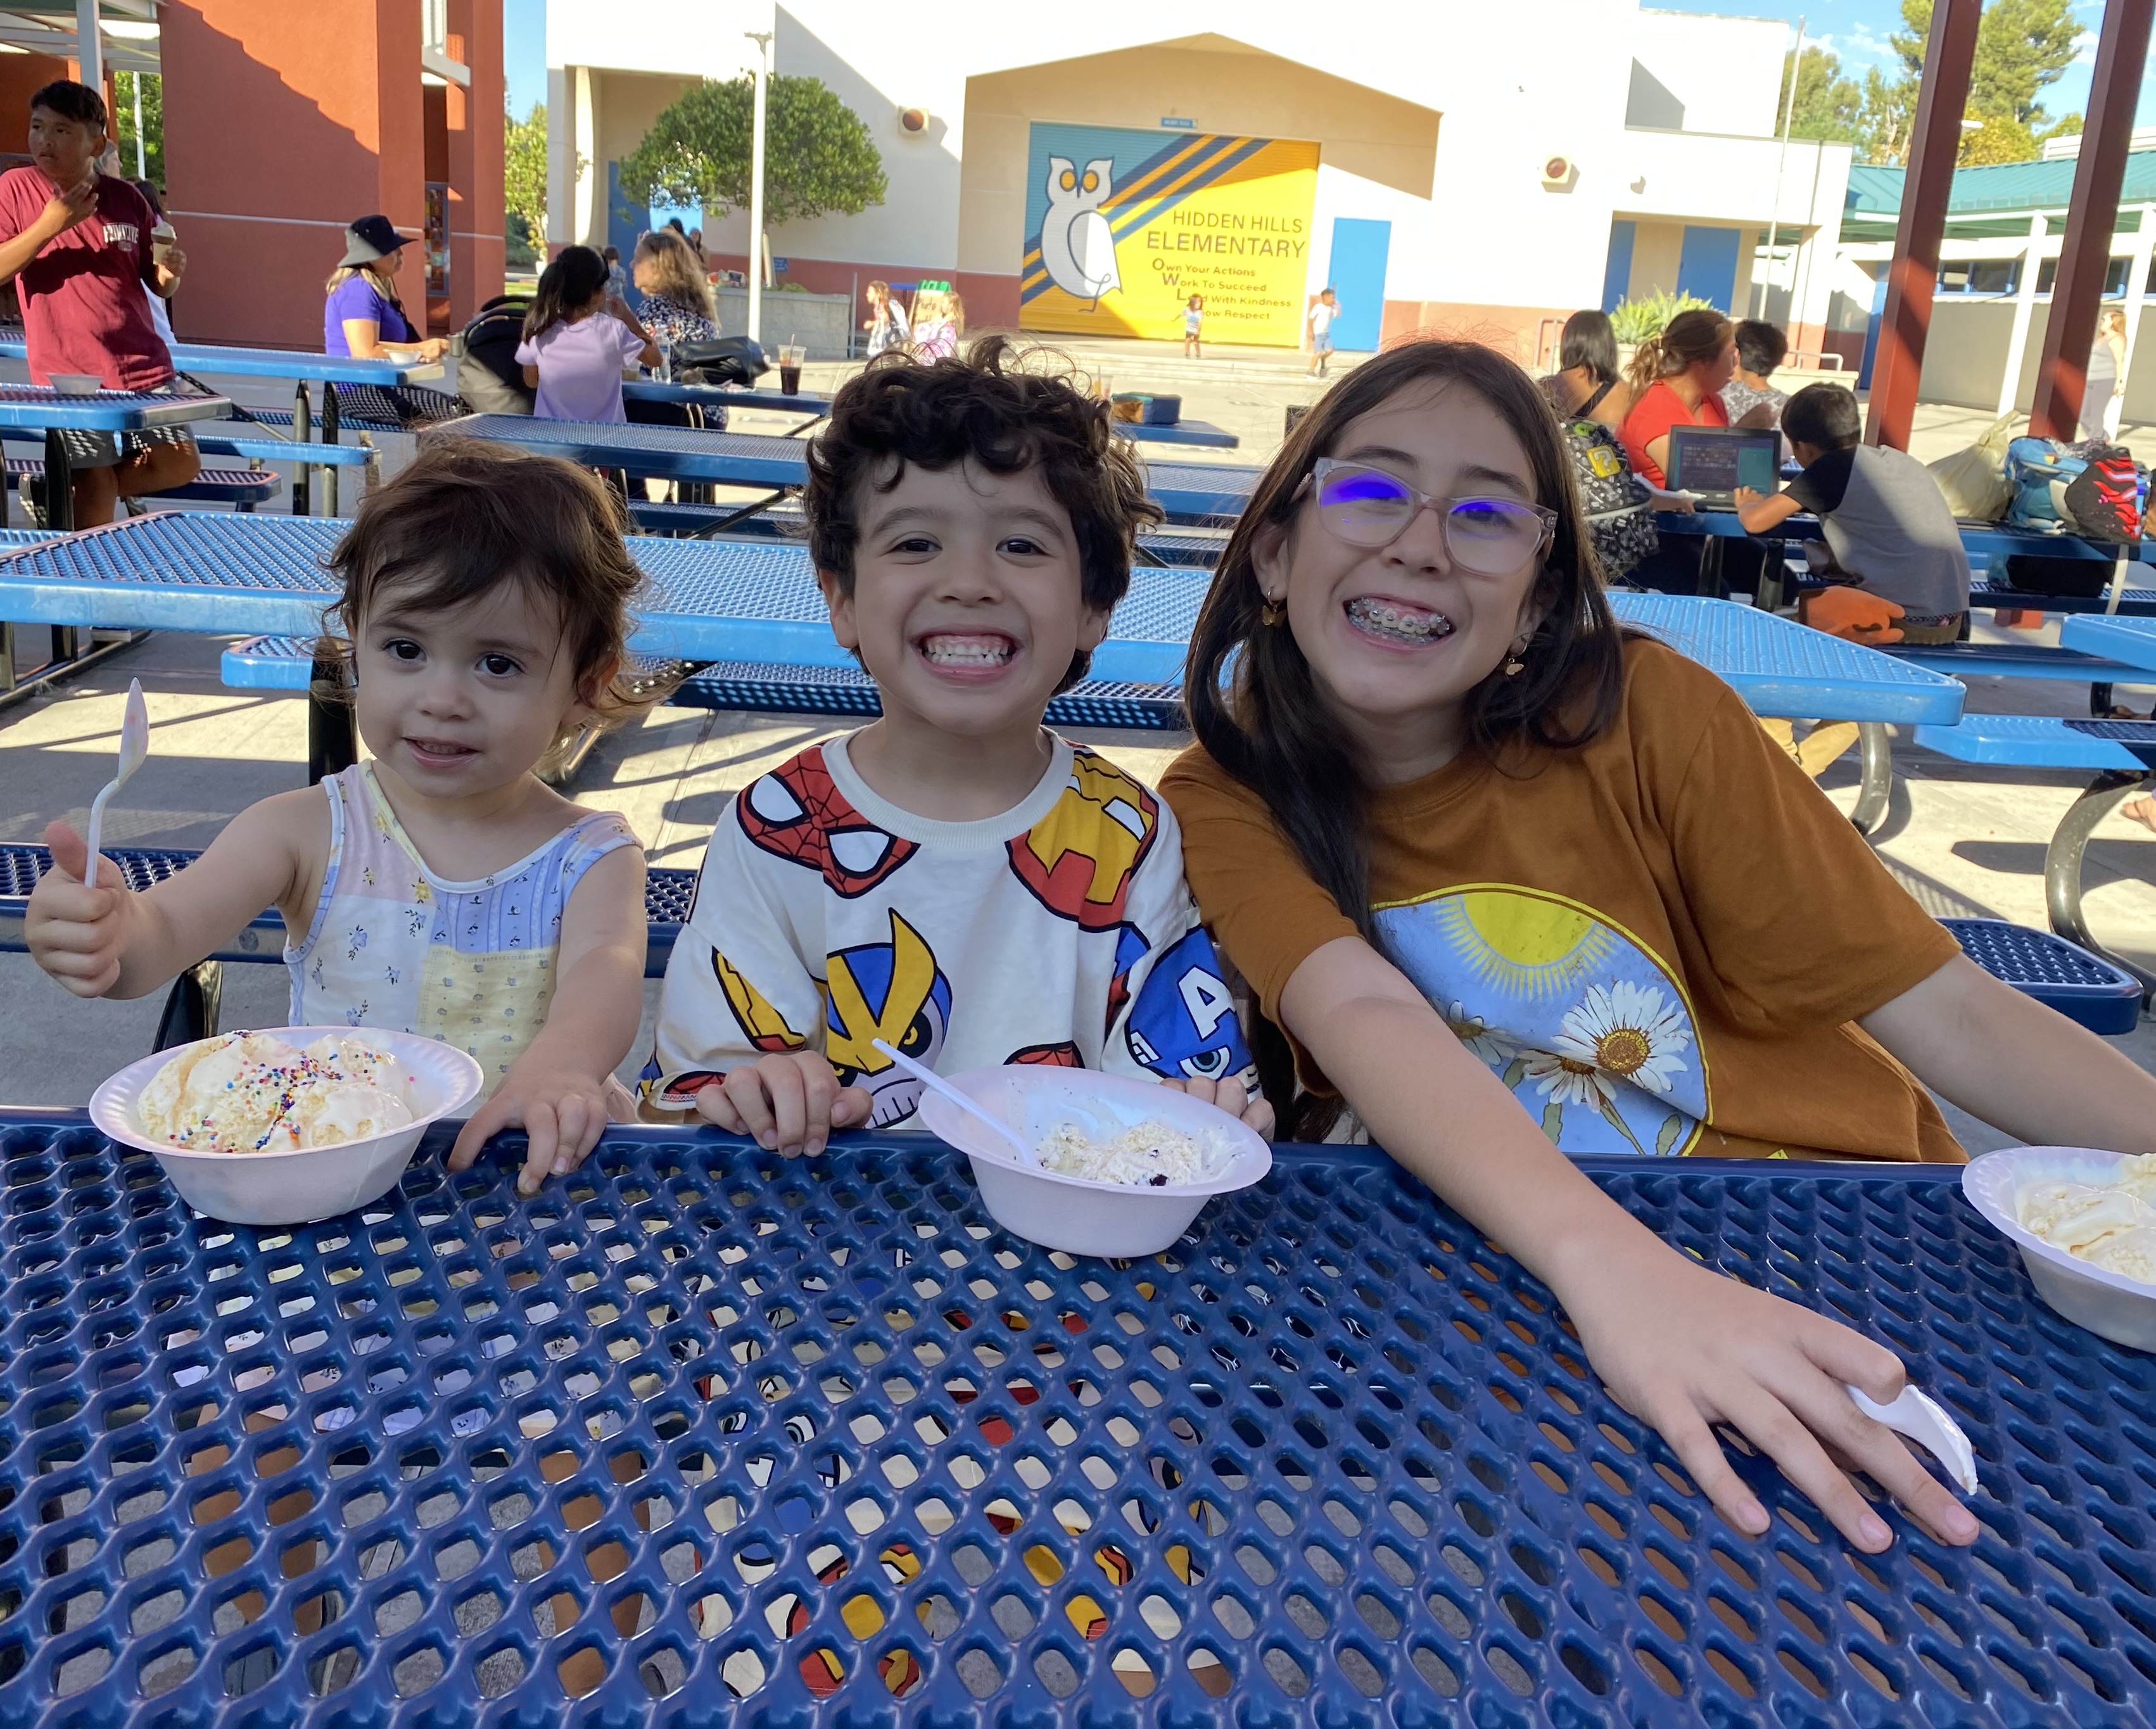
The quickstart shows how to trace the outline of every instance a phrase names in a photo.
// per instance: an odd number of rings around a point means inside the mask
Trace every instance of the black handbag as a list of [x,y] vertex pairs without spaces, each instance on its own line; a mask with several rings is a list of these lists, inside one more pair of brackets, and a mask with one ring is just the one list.
[[772,367],[759,344],[747,336],[725,336],[675,343],[670,351],[674,381],[695,384],[751,386]]

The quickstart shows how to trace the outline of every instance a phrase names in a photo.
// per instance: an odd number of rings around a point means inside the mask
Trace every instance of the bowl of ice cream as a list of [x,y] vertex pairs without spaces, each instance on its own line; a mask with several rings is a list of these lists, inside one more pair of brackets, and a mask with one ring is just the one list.
[[311,1223],[372,1202],[396,1185],[430,1124],[460,1113],[479,1096],[484,1080],[479,1065],[465,1052],[428,1038],[372,1029],[316,1026],[228,1034],[157,1053],[117,1072],[95,1091],[89,1106],[93,1124],[110,1140],[152,1152],[183,1201],[209,1217],[235,1224],[268,1225]]
[[1966,1167],[1961,1183],[1965,1195],[1981,1216],[2015,1244],[2037,1293],[2062,1317],[2115,1343],[2156,1352],[2156,1155],[2139,1156],[2062,1147],[2018,1147],[1987,1153]]
[[1171,1087],[1079,1069],[1017,1064],[947,1076],[951,1085],[1018,1131],[1041,1162],[1025,1166],[988,1130],[932,1091],[923,1093],[920,1109],[925,1127],[968,1156],[984,1205],[999,1224],[1040,1246],[1088,1256],[1128,1258],[1158,1253],[1178,1239],[1209,1198],[1261,1181],[1272,1164],[1269,1144],[1240,1120]]

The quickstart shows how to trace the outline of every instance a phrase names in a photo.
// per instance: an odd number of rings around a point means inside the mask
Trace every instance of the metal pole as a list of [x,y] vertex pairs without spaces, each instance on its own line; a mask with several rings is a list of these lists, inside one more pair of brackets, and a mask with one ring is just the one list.
[[753,79],[753,102],[747,333],[752,341],[761,342],[761,318],[768,61],[772,33],[743,33],[758,46]]
[[2156,0],[2107,0],[2090,85],[2087,131],[2077,157],[2066,223],[2040,362],[2030,429],[2031,435],[2071,441],[2078,436],[2089,359],[2108,264],[2123,173]]
[[2013,413],[2018,405],[2019,386],[2033,315],[2048,220],[2042,211],[2031,215],[2029,240],[2025,252],[1996,413],[2002,417]]
[[[1761,285],[1759,316],[1771,320],[1771,291],[1774,249],[1779,233],[1779,210],[1797,83],[1801,66],[1801,58],[1807,16],[1800,15],[1797,28],[1796,47],[1791,59],[1789,88],[1785,95],[1775,183],[1766,251],[1765,275]],[[1794,297],[1794,271],[1793,260],[1790,292],[1793,304]]]
[[103,65],[101,38],[99,24],[97,0],[76,0],[76,6],[80,82],[103,95]]
[[139,70],[130,74],[132,85],[136,162],[138,180],[146,180],[147,177],[142,104],[142,74]]
[[1873,362],[1865,437],[1869,445],[1907,449],[1938,270],[1939,254],[1967,100],[1981,12],[1981,0],[1940,0],[1933,11],[1894,244],[1885,279],[1886,295]]

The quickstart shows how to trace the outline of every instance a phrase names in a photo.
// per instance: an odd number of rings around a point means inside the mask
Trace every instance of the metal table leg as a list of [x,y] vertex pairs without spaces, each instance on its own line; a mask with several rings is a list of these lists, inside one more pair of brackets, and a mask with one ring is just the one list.
[[[327,446],[340,443],[338,397],[335,382],[325,382],[322,420],[322,442]],[[334,465],[324,469],[322,481],[327,516],[334,517],[339,514],[339,471]]]
[[160,1020],[152,1051],[162,1051],[217,1034],[221,1001],[222,962],[208,959],[181,973],[173,983]]
[[314,661],[308,700],[309,781],[310,786],[352,765],[357,760],[354,714],[347,703],[324,696],[321,688],[341,689],[345,671],[342,661],[318,653]]
[[1851,813],[1851,821],[1862,834],[1870,835],[1884,825],[1891,801],[1892,778],[1891,736],[1884,722],[1860,722],[1859,735],[1862,775],[1859,798]]
[[[52,427],[46,431],[45,473],[47,495],[47,526],[56,533],[71,533],[75,526],[72,494],[72,469],[62,429]],[[74,659],[80,649],[75,626],[51,627],[51,649],[53,662],[59,664]]]
[[2148,771],[2112,770],[2096,776],[2061,820],[2047,849],[2045,867],[2045,885],[2048,914],[2053,931],[2136,977],[2143,984],[2144,1002],[2156,985],[2156,974],[2107,950],[2089,932],[2082,908],[2082,874],[2086,849],[2093,830],[2132,792],[2156,782]]
[[[294,439],[301,444],[311,442],[311,403],[307,382],[302,379],[295,383],[294,413]],[[303,460],[295,462],[290,513],[303,516],[311,515],[311,469]]]

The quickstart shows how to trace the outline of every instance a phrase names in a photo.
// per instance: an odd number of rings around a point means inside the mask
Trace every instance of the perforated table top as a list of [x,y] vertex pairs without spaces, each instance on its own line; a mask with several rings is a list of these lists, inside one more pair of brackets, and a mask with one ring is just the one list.
[[[347,525],[335,520],[262,515],[157,512],[0,557],[0,613],[18,622],[286,636],[313,633],[336,589],[323,562]],[[655,592],[639,610],[634,648],[655,656],[834,666],[854,664],[833,638],[805,548],[775,541],[630,537],[629,546]],[[1209,575],[1201,569],[1140,567],[1111,619],[1109,638],[1094,654],[1094,675],[1109,680],[1158,683],[1179,677],[1185,649]]]
[[[218,345],[181,343],[169,346],[174,366],[180,370],[220,374],[389,385],[441,377],[445,369],[440,362],[403,362],[386,359],[371,360]],[[21,334],[0,334],[0,358],[27,360],[27,341]]]
[[69,428],[115,431],[172,425],[225,417],[233,407],[226,398],[213,396],[185,396],[101,389],[86,395],[65,395],[51,387],[25,383],[0,383],[0,425],[21,428]]
[[799,439],[662,426],[567,421],[522,416],[480,414],[441,422],[424,430],[422,438],[465,437],[509,444],[599,468],[624,469],[638,475],[757,486],[801,486],[806,480],[805,444]]
[[1723,677],[1756,714],[1784,717],[1952,725],[1960,718],[1964,690],[1958,681],[1758,609],[1732,602],[1630,592],[1613,592],[1609,598],[1620,622],[1653,634]]
[[2061,624],[2060,639],[2061,647],[2106,656],[2142,669],[2156,670],[2156,619],[2083,613],[2069,617]]
[[2156,1685],[2156,1364],[2053,1318],[1944,1171],[1599,1162],[1597,1179],[1658,1231],[1732,1275],[1813,1303],[1889,1342],[1969,1431],[1983,1482],[1974,1550],[1944,1548],[1902,1522],[1888,1554],[1857,1555],[1755,1458],[1738,1462],[1774,1514],[1763,1540],[1723,1528],[1651,1434],[1603,1395],[1543,1290],[1373,1152],[1284,1147],[1265,1186],[1215,1203],[1166,1255],[1130,1265],[1051,1256],[993,1227],[960,1161],[932,1142],[864,1142],[794,1164],[706,1131],[613,1130],[581,1172],[519,1202],[506,1142],[452,1178],[436,1131],[392,1197],[363,1213],[288,1231],[223,1227],[187,1213],[144,1154],[116,1150],[75,1117],[3,1113],[6,1499],[0,1505],[0,1724],[367,1722],[893,1724],[1634,1725],[2148,1725]]

